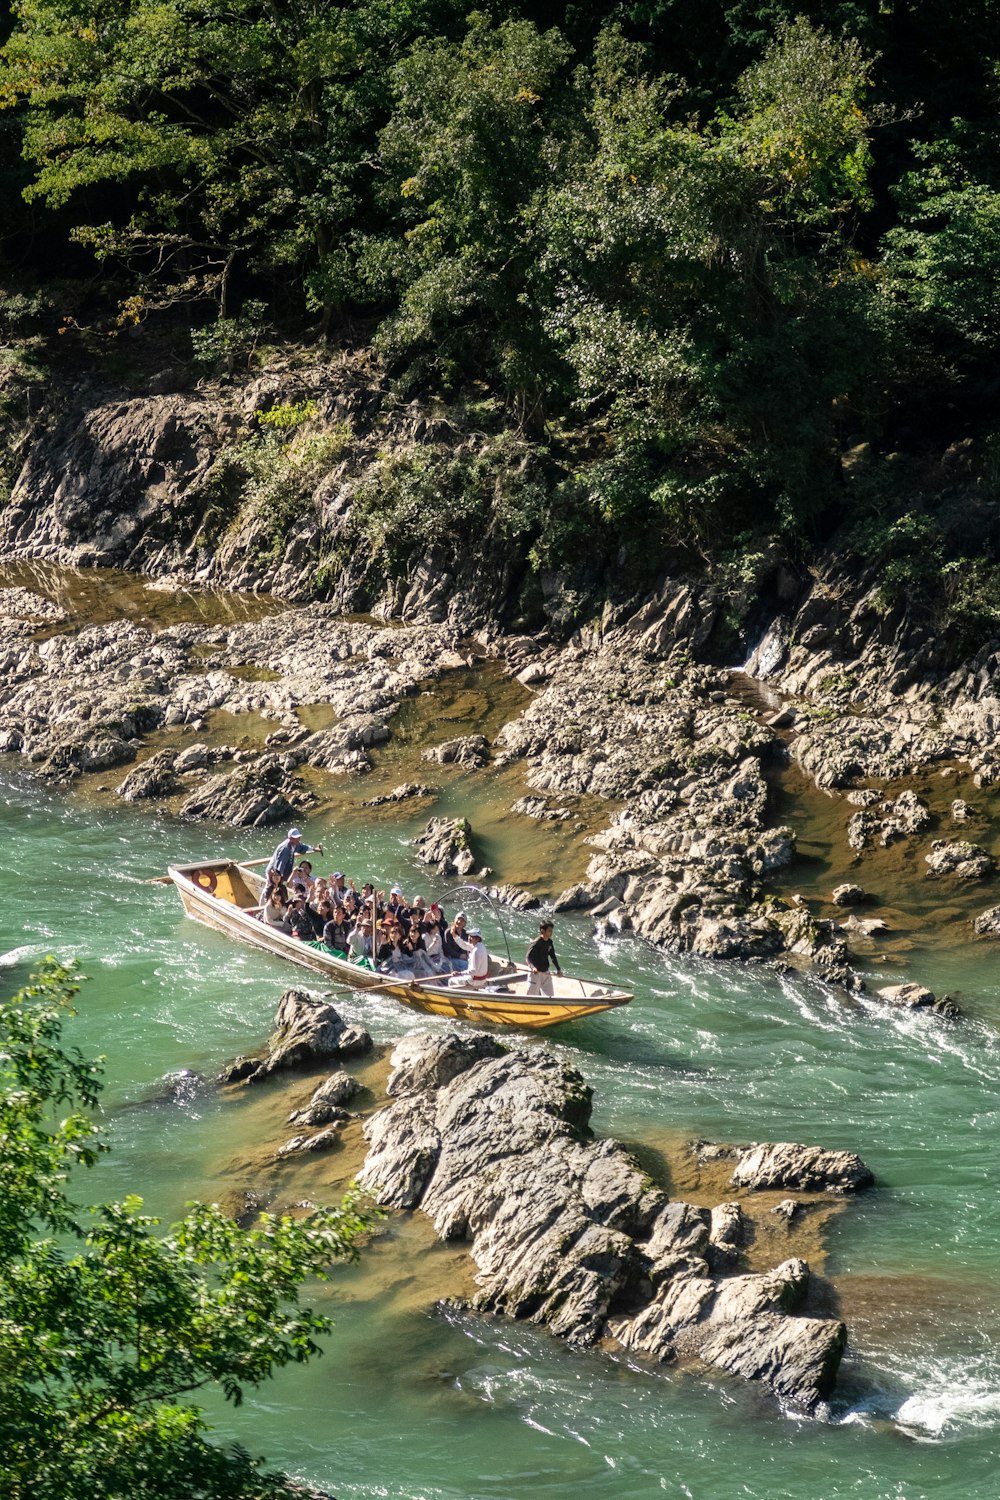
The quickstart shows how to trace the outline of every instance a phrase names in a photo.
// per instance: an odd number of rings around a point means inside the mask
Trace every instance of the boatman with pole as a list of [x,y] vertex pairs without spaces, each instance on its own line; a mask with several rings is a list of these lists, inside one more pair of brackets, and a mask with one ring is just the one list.
[[553,997],[553,984],[550,965],[554,967],[557,975],[562,978],[562,971],[552,942],[553,922],[543,920],[539,925],[539,936],[530,947],[525,957],[531,974],[526,992],[528,996],[544,994],[549,997]]
[[277,871],[284,882],[288,881],[294,868],[297,857],[313,852],[323,854],[323,846],[311,846],[302,840],[301,832],[296,826],[288,830],[287,837],[276,848],[267,866],[265,873],[265,883],[273,870]]

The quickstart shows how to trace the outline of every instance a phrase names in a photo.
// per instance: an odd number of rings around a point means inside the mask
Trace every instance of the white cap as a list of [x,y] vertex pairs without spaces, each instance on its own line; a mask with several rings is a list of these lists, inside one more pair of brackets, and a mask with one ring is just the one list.
[[294,838],[301,838],[301,832],[296,826],[288,830],[287,836],[289,839]]
[[473,928],[468,933],[469,939],[477,937],[481,938],[482,936],[481,932],[477,929]]
[[397,895],[402,896],[403,894],[402,888],[397,885],[391,888],[390,895]]

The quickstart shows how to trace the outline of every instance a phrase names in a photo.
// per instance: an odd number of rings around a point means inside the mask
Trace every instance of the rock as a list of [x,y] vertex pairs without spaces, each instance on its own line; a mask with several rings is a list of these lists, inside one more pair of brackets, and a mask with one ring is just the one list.
[[471,769],[478,769],[487,764],[489,757],[489,744],[485,737],[480,734],[474,734],[447,741],[422,753],[422,759],[443,764],[458,764]]
[[222,1074],[222,1081],[229,1083],[245,1080],[258,1083],[279,1070],[313,1067],[333,1057],[353,1055],[372,1049],[371,1037],[361,1028],[347,1025],[333,1006],[300,989],[289,989],[281,997],[275,1019],[276,1030],[268,1040],[263,1057],[256,1059],[241,1058]]
[[180,816],[194,820],[208,819],[228,823],[234,826],[261,827],[294,821],[311,800],[304,788],[288,771],[282,759],[275,754],[263,754],[252,761],[214,777],[189,796],[180,808]]
[[422,834],[413,840],[413,846],[419,859],[432,866],[437,874],[450,877],[467,875],[475,869],[476,861],[471,845],[472,831],[468,819],[463,818],[436,818],[429,820]]
[[863,888],[856,884],[846,883],[840,885],[834,889],[831,899],[834,904],[840,906],[849,906],[861,904],[867,899],[867,894]]
[[875,1176],[856,1154],[844,1151],[830,1151],[812,1146],[783,1142],[779,1143],[760,1143],[741,1148],[736,1167],[730,1180],[733,1186],[755,1191],[789,1189],[816,1191],[852,1192],[872,1185]]
[[536,910],[541,904],[540,899],[528,891],[516,886],[506,884],[499,886],[490,886],[484,887],[484,894],[498,904],[509,906],[515,910],[522,911]]
[[573,815],[571,810],[552,806],[545,798],[539,797],[526,796],[517,800],[511,807],[511,812],[517,814],[533,818],[540,821],[568,821]]
[[852,914],[841,925],[840,930],[854,936],[868,938],[878,933],[888,931],[888,925],[884,920],[875,918],[863,919]]
[[729,1263],[749,1231],[738,1204],[724,1204],[714,1211],[666,1199],[620,1144],[589,1137],[590,1091],[578,1073],[547,1051],[509,1052],[488,1035],[405,1037],[393,1052],[389,1104],[365,1124],[369,1150],[358,1182],[386,1206],[422,1207],[443,1239],[466,1238],[477,1270],[476,1308],[543,1324],[578,1347],[606,1338],[660,1360],[682,1353],[765,1382],[809,1410],[830,1391],[844,1343],[844,1326],[834,1320],[801,1318],[797,1314],[809,1277],[805,1262],[788,1262],[766,1275],[721,1278],[713,1268]]
[[175,771],[175,753],[170,750],[164,750],[154,755],[131,771],[115,789],[115,795],[127,801],[133,801],[170,796],[177,790],[180,784]]
[[990,854],[979,846],[965,841],[950,841],[938,840],[931,845],[931,853],[924,857],[932,875],[950,875],[962,879],[982,879],[993,873],[996,863]]
[[554,901],[553,908],[555,912],[585,908],[591,905],[593,901],[593,893],[584,885],[575,885],[561,892]]
[[386,794],[362,802],[361,806],[373,808],[413,799],[433,796],[437,794],[437,788],[414,783],[404,783],[396,787]]
[[994,906],[979,914],[973,921],[974,930],[979,934],[995,937],[1000,937],[1000,906]]
[[921,831],[930,821],[930,811],[912,790],[904,790],[893,800],[887,800],[854,815],[848,823],[848,844],[859,853],[876,839],[884,847],[897,840]]
[[711,1209],[708,1254],[709,1265],[715,1268],[727,1268],[737,1257],[740,1250],[748,1243],[751,1227],[738,1202],[725,1202]]
[[790,1222],[802,1212],[802,1205],[796,1199],[786,1198],[770,1209],[771,1214],[779,1216]]
[[904,983],[899,985],[883,987],[876,992],[878,997],[892,1004],[912,1009],[929,1007],[935,1005],[936,997],[932,991],[916,983]]
[[307,1106],[291,1113],[287,1123],[311,1126],[319,1126],[335,1121],[343,1122],[347,1118],[341,1106],[348,1104],[363,1088],[352,1076],[342,1071],[333,1074],[314,1091]]
[[950,810],[951,820],[957,823],[963,823],[972,819],[975,815],[975,809],[969,804],[961,798],[957,798],[952,801]]
[[314,1153],[329,1149],[338,1143],[338,1136],[343,1124],[349,1117],[341,1111],[337,1123],[310,1135],[301,1134],[292,1138],[279,1148],[276,1154],[276,1159],[285,1159],[292,1156]]

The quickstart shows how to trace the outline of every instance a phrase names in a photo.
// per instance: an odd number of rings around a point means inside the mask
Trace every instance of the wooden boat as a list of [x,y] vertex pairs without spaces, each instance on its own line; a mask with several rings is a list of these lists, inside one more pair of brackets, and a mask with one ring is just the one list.
[[462,975],[411,979],[380,973],[275,929],[261,921],[260,910],[264,881],[250,866],[230,859],[168,868],[168,876],[177,889],[186,914],[210,928],[325,975],[331,982],[351,988],[389,994],[418,1011],[475,1022],[537,1030],[630,1003],[633,993],[588,980],[553,975],[553,997],[527,995],[529,968],[491,955],[489,975],[484,987],[452,983]]

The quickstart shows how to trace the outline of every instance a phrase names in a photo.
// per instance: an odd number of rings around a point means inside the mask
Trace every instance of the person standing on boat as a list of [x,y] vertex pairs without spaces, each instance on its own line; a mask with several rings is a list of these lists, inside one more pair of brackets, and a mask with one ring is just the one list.
[[552,941],[553,923],[546,921],[539,923],[539,936],[530,947],[525,957],[531,974],[526,992],[528,996],[544,994],[550,998],[553,994],[553,983],[550,966],[554,967],[556,974],[561,978],[562,972]]
[[277,871],[285,883],[289,880],[295,867],[296,858],[312,852],[323,853],[322,846],[311,846],[303,841],[301,832],[297,827],[289,828],[286,839],[277,846],[269,862],[265,872],[265,878],[269,878],[272,870]]
[[475,987],[479,987],[486,983],[489,977],[489,953],[483,940],[481,932],[477,929],[472,929],[468,935],[469,958],[468,963],[468,981]]

